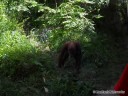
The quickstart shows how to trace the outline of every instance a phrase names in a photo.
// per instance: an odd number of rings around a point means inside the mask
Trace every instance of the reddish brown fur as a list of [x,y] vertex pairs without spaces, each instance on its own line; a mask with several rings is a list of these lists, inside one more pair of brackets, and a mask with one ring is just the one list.
[[58,65],[61,69],[62,66],[64,66],[65,61],[68,59],[69,55],[73,57],[75,60],[75,67],[77,71],[79,71],[81,63],[81,48],[79,42],[78,42],[68,41],[70,42],[66,42],[63,46],[61,52],[59,56],[59,60]]

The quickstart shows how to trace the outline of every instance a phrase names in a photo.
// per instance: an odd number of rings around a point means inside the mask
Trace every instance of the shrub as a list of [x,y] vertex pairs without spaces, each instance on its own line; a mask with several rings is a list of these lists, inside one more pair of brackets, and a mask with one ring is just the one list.
[[17,68],[21,63],[21,65],[25,65],[26,63],[24,62],[29,61],[31,62],[29,63],[33,62],[32,57],[34,57],[34,55],[36,51],[34,46],[32,46],[32,45],[27,38],[23,33],[22,24],[18,24],[17,20],[13,18],[10,19],[6,14],[5,11],[6,13],[6,8],[4,4],[2,2],[0,5],[0,30],[1,28],[0,33],[0,72],[1,70],[3,74],[7,74],[9,75],[13,74],[13,73]]
[[25,62],[30,59],[32,59],[31,55],[34,54],[35,50],[33,46],[31,44],[27,39],[25,35],[23,35],[20,33],[16,31],[11,31],[13,32],[7,31],[1,34],[0,43],[0,68],[5,70],[6,71],[10,72],[8,73],[11,74],[10,70],[13,70],[13,68],[17,67],[18,63]]

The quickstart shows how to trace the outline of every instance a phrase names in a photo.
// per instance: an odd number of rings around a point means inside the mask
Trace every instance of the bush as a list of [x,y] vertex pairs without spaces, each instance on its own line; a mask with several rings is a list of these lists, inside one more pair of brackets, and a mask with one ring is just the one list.
[[[94,23],[91,19],[93,18],[87,13],[94,8],[88,10],[80,6],[78,2],[87,1],[85,0],[66,0],[66,2],[62,2],[60,5],[55,8],[51,8],[45,5],[39,4],[34,0],[22,0],[18,1],[14,0],[14,2],[11,0],[3,0],[3,4],[1,0],[0,2],[0,42],[0,75],[1,73],[0,79],[3,79],[2,83],[0,82],[3,86],[0,86],[0,91],[1,89],[0,95],[8,95],[6,96],[19,95],[17,96],[25,95],[30,96],[30,94],[39,96],[43,95],[62,96],[90,96],[93,88],[90,82],[86,82],[80,80],[69,71],[63,74],[60,73],[56,67],[55,58],[55,53],[52,51],[58,50],[63,43],[70,40],[77,41],[81,42],[82,48],[83,58],[87,58],[94,63],[101,62],[102,57],[106,59],[104,53],[109,53],[104,50],[105,47],[101,48],[104,43],[97,39],[97,35],[94,29]],[[28,27],[32,27],[33,30],[31,30],[32,34],[28,36],[24,35],[23,27],[23,23],[18,23],[23,21],[25,20],[25,31]],[[44,45],[50,44],[47,46],[54,50],[47,51],[45,47],[41,45],[42,43],[34,40],[39,40],[38,37],[42,38],[43,34],[47,35],[43,38],[45,42]],[[34,22],[40,22],[39,25]],[[41,12],[41,15],[36,15]],[[93,4],[92,2],[89,3]],[[15,80],[16,82],[12,81]],[[2,78],[5,77],[5,81],[4,78]]]
[[66,41],[72,41],[70,40],[76,41],[85,42],[83,43],[90,41],[90,39],[91,35],[95,34],[94,31],[94,26],[93,21],[87,18],[88,13],[86,13],[86,10],[75,3],[75,2],[69,1],[65,3],[61,3],[60,6],[56,7],[56,9],[54,9],[47,7],[47,10],[45,7],[43,11],[45,13],[41,17],[36,20],[38,20],[42,21],[42,24],[44,28],[48,29],[46,34],[48,35],[48,42],[51,49],[57,49]]
[[26,63],[26,61],[29,61],[29,63],[33,62],[34,55],[36,51],[35,47],[33,46],[32,45],[25,35],[23,33],[22,24],[18,24],[17,20],[13,18],[11,19],[7,16],[5,12],[6,12],[6,8],[4,4],[2,2],[0,8],[0,30],[1,28],[0,33],[0,71],[2,71],[2,73],[8,75],[12,75],[13,73],[19,66],[27,64]]
[[28,41],[25,35],[23,35],[20,33],[16,31],[10,32],[11,31],[7,31],[1,34],[0,43],[0,68],[5,70],[6,71],[10,72],[8,73],[11,74],[10,70],[13,70],[16,66],[17,68],[18,63],[24,62],[30,59],[32,59],[31,56],[31,55],[35,53],[36,49],[35,51],[34,46],[33,47],[29,41]]
[[90,83],[78,80],[78,81],[74,79],[74,76],[73,78],[71,73],[70,76],[70,78],[68,75],[64,75],[61,77],[57,77],[56,79],[52,78],[52,79],[49,83],[48,81],[48,85],[47,87],[49,90],[49,94],[52,94],[54,96],[91,96],[93,88],[93,87]]

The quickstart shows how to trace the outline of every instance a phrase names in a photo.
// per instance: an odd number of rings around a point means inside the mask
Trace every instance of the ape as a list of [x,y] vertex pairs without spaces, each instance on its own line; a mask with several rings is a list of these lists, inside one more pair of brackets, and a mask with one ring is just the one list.
[[79,43],[78,42],[68,41],[70,42],[66,42],[63,46],[59,56],[58,65],[59,69],[60,68],[63,66],[64,66],[65,61],[67,60],[69,56],[73,57],[75,60],[75,68],[78,73],[80,68],[81,62],[81,56],[82,58],[81,53],[81,48]]

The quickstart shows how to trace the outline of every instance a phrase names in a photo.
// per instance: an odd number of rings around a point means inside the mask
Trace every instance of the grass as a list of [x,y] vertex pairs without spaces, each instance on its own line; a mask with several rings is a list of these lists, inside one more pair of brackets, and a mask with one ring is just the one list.
[[[107,43],[109,43],[109,42],[102,38],[98,38],[88,44],[83,43],[82,52],[84,53],[83,56],[83,60],[82,64],[81,73],[78,75],[74,75],[72,71],[74,69],[72,68],[64,68],[64,70],[60,70],[56,67],[58,63],[54,60],[58,57],[56,57],[56,53],[49,49],[47,50],[46,44],[42,44],[35,39],[33,33],[33,37],[29,36],[27,37],[24,33],[24,31],[22,27],[23,25],[18,23],[16,19],[14,18],[10,18],[6,15],[5,11],[6,9],[5,7],[1,2],[0,7],[0,61],[0,96],[91,96],[92,94],[92,90],[95,88],[100,88],[102,89],[109,88],[111,80],[114,81],[111,83],[114,83],[118,76],[119,72],[117,72],[116,68],[120,68],[121,65],[118,64],[118,66],[113,63],[114,55],[116,55],[114,49],[111,48],[115,48]],[[55,47],[55,45],[54,39],[51,44]],[[104,84],[104,79],[108,82]],[[116,76],[111,74],[116,73]],[[117,61],[118,57],[114,60]],[[57,47],[60,44],[58,43]],[[118,63],[120,62],[116,62],[116,64]],[[55,40],[56,42],[56,37]],[[100,83],[98,82],[101,81]]]

